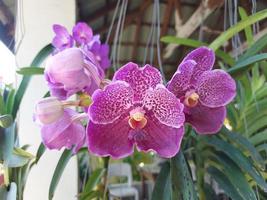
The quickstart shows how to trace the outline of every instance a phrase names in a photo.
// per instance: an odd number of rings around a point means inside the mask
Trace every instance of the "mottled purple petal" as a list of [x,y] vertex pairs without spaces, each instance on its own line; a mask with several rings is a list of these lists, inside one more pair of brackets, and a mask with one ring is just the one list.
[[132,106],[133,92],[131,88],[126,82],[121,81],[117,81],[108,85],[102,90],[98,89],[100,90],[95,91],[92,97],[93,102],[94,103],[90,106],[88,114],[89,113],[90,120],[95,123],[100,124],[105,124],[114,122],[116,119],[120,118],[120,116],[126,113],[129,113],[129,108]]
[[53,29],[56,35],[53,39],[52,44],[52,45],[60,50],[61,50],[72,47],[74,42],[73,41],[72,37],[69,34],[66,28],[63,26],[56,24],[54,24],[53,27]]
[[85,129],[81,123],[79,122],[72,122],[71,117],[78,114],[74,111],[70,109],[65,109],[62,118],[55,122],[51,124],[42,126],[41,129],[42,139],[46,147],[50,149],[58,149],[58,150],[64,147],[68,149],[72,149],[74,146],[74,152],[76,152],[81,148],[85,141]]
[[176,128],[170,127],[165,125],[161,123],[155,118],[154,119],[150,119],[144,129],[143,129],[138,132],[131,132],[133,140],[137,143],[136,144],[138,149],[144,151],[154,150],[159,156],[163,157],[168,158],[172,157],[178,153],[180,148],[181,143],[184,133],[184,127]]
[[157,84],[163,83],[162,82],[162,78],[160,72],[155,68],[149,65],[148,64],[141,68],[138,67],[138,65],[132,62],[129,62],[118,70],[114,75],[113,80],[120,80],[125,81],[130,84],[134,91],[134,101],[137,102],[141,102],[143,99],[145,95],[148,88],[155,88]]
[[128,124],[128,120],[127,115],[124,115],[112,123],[106,124],[105,125],[101,124],[96,124],[91,121],[89,123],[87,128],[88,140],[88,147],[91,152],[99,156],[110,156],[113,158],[117,159],[128,156],[129,155],[133,153],[133,143],[132,141],[128,139],[128,132],[130,131],[130,127]]
[[194,69],[191,81],[194,84],[202,73],[205,71],[211,70],[213,67],[215,60],[215,55],[212,49],[210,49],[206,47],[200,47],[192,51],[186,56],[182,62],[182,63],[188,60],[194,60],[197,64]]
[[172,79],[168,82],[167,86],[168,90],[172,92],[174,94],[179,98],[185,95],[186,91],[190,88],[190,82],[193,72],[195,65],[196,67],[196,62],[192,60],[188,60],[183,62],[179,65],[179,66],[175,74],[173,75]]
[[97,42],[96,42],[92,45],[93,46],[86,51],[91,51],[94,55],[96,59],[100,65],[103,70],[107,69],[110,65],[110,61],[108,55],[109,57],[109,46],[106,44],[101,44]]
[[81,22],[77,23],[73,28],[73,37],[77,43],[81,44],[85,44],[91,41],[93,37],[93,32],[91,28],[85,23]]
[[199,134],[213,134],[219,131],[221,128],[223,124],[224,120],[226,116],[226,109],[224,106],[216,108],[211,108],[204,106],[199,103],[196,107],[190,108],[189,107],[188,112],[186,115],[186,122],[190,123]]
[[200,102],[204,105],[210,107],[215,107],[224,106],[230,102],[232,101],[235,96],[236,92],[236,86],[235,82],[229,74],[222,70],[213,70],[211,71],[207,71],[202,74],[197,83],[197,94],[198,92]]
[[[152,112],[154,116],[158,119],[160,123],[176,128],[180,128],[184,124],[185,118],[183,111],[184,106],[183,105],[177,97],[172,93],[166,89],[163,85],[159,84],[155,89],[150,89],[148,90],[144,99],[144,107]],[[150,120],[149,117],[148,120]]]

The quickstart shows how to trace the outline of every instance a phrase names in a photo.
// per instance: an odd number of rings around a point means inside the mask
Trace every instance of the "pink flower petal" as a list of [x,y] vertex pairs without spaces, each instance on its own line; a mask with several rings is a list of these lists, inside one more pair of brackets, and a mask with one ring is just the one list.
[[144,107],[153,113],[154,116],[158,119],[160,123],[176,128],[180,128],[184,124],[185,118],[183,111],[184,106],[183,105],[177,97],[172,93],[166,89],[163,85],[159,84],[155,89],[150,89],[148,90],[144,99]]
[[186,115],[186,122],[190,123],[196,131],[200,134],[213,134],[219,131],[221,128],[223,124],[224,120],[226,116],[226,109],[224,106],[216,108],[211,108],[204,106],[199,103],[196,107],[190,108],[189,107],[188,112]]
[[188,90],[190,86],[190,82],[193,72],[195,65],[196,67],[196,62],[193,60],[186,60],[180,64],[176,72],[173,76],[171,80],[168,82],[167,86],[168,90],[172,92],[174,94],[179,98],[185,95],[186,91]]
[[134,133],[133,131],[132,136],[136,144],[138,149],[144,151],[148,151],[152,150],[156,152],[159,156],[163,157],[168,158],[172,157],[178,153],[180,148],[181,143],[184,133],[184,127],[176,128],[170,127],[165,125],[161,123],[155,118],[150,118],[144,128],[138,132]]
[[96,124],[91,121],[89,123],[87,128],[88,142],[88,147],[91,152],[99,156],[110,156],[113,158],[117,159],[125,157],[133,153],[133,142],[128,138],[128,134],[130,130],[130,125],[129,127],[127,115],[124,115],[112,123],[106,124],[105,125],[101,124]]
[[72,116],[77,114],[76,112],[70,109],[65,109],[64,114],[61,119],[51,124],[41,126],[41,130],[42,138],[43,142],[47,148],[52,149],[56,149],[60,150],[62,147],[66,147],[68,149],[72,149],[73,146],[74,148],[74,152],[77,152],[83,145],[85,141],[85,129],[81,123],[79,122],[72,122],[71,118]]
[[197,94],[198,92],[200,102],[204,105],[212,108],[226,105],[233,100],[236,94],[236,86],[235,82],[229,74],[222,70],[214,70],[210,71],[207,71],[202,74],[197,83]]
[[160,72],[155,68],[149,65],[147,65],[143,66],[145,67],[139,68],[137,64],[130,62],[129,62],[118,70],[115,74],[113,78],[113,80],[121,80],[126,82],[130,84],[134,91],[134,101],[137,102],[141,102],[145,95],[147,89],[151,87],[155,88],[157,84],[162,83],[162,78]]
[[81,44],[85,44],[89,42],[93,39],[93,32],[91,28],[87,24],[83,22],[80,22],[76,24],[73,28],[73,37],[77,43]]
[[215,61],[215,56],[214,51],[206,47],[200,47],[192,51],[186,56],[182,62],[182,63],[188,60],[194,60],[197,64],[194,69],[191,82],[194,84],[197,80],[200,75],[205,71],[208,71],[212,69]]
[[122,81],[115,81],[105,87],[104,90],[100,90],[100,89],[95,91],[92,97],[93,102],[94,103],[90,106],[88,114],[89,113],[90,120],[95,123],[100,124],[105,124],[114,122],[116,119],[121,118],[119,117],[127,112],[129,116],[129,110],[132,105],[133,94],[133,90],[132,89],[126,82]]

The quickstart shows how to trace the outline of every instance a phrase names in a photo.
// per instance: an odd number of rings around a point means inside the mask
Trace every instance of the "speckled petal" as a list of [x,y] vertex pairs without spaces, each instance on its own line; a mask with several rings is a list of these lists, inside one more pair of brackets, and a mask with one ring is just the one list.
[[159,84],[155,89],[151,89],[151,88],[148,90],[144,99],[144,107],[148,110],[152,112],[154,116],[158,119],[160,123],[176,128],[180,128],[184,124],[185,118],[183,111],[184,106],[183,105],[177,97],[172,93],[166,89],[164,85]]
[[194,60],[197,64],[194,69],[191,81],[194,84],[198,79],[201,74],[205,71],[211,70],[213,67],[215,60],[215,55],[212,49],[210,49],[206,47],[200,47],[192,51],[186,56],[182,62],[184,62],[188,60]]
[[167,158],[173,157],[175,155],[179,152],[180,147],[184,133],[184,127],[176,128],[170,127],[165,125],[161,123],[155,118],[154,119],[150,119],[145,127],[145,128],[138,132],[134,133],[133,131],[132,136],[137,146],[138,150],[146,151],[150,151],[151,150],[156,152],[159,156]]
[[215,107],[224,106],[233,100],[236,94],[236,86],[235,82],[229,74],[222,70],[211,70],[213,71],[208,71],[203,73],[197,83],[197,94],[198,92],[200,102],[204,105],[210,107]]
[[216,108],[211,108],[204,106],[199,103],[196,107],[193,108],[189,108],[188,112],[186,115],[186,122],[190,123],[196,131],[200,134],[213,134],[218,132],[221,128],[223,124],[224,120],[226,116],[226,109],[224,106]]
[[167,86],[168,90],[172,92],[174,94],[179,98],[185,95],[186,91],[188,90],[190,86],[190,82],[193,72],[195,65],[196,67],[196,62],[193,60],[189,60],[182,62],[179,66],[175,74],[173,75],[172,79],[168,82]]
[[87,128],[88,142],[88,147],[91,152],[99,156],[110,156],[113,158],[117,159],[125,157],[133,153],[133,143],[132,141],[128,139],[128,134],[130,130],[130,126],[128,124],[128,118],[125,116],[121,116],[121,117],[112,123],[103,125],[104,124],[96,124],[90,121]]
[[82,147],[85,141],[85,129],[81,123],[79,122],[72,122],[71,118],[72,116],[77,114],[76,112],[70,109],[65,109],[62,118],[55,122],[51,124],[45,125],[41,127],[42,140],[46,147],[50,149],[62,149],[60,148],[65,147],[68,149],[72,149],[72,147],[74,147],[73,151],[76,152]]
[[120,80],[125,81],[130,84],[134,91],[134,101],[137,102],[141,102],[145,95],[146,90],[151,87],[155,88],[157,84],[162,83],[162,78],[160,72],[155,68],[149,65],[145,65],[144,67],[140,68],[139,68],[137,64],[130,62],[129,62],[118,70],[115,74],[113,78],[113,80]]
[[94,123],[101,124],[105,124],[114,122],[118,118],[125,113],[129,113],[129,110],[132,105],[133,93],[133,91],[131,87],[126,82],[122,81],[115,81],[105,87],[104,90],[100,90],[100,89],[95,91],[92,97],[93,103],[90,107],[88,113],[89,113],[90,121],[91,119]]

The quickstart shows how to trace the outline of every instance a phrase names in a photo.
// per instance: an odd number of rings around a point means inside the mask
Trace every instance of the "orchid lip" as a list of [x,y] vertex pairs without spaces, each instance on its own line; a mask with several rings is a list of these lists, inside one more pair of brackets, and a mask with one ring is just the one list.
[[187,107],[191,107],[191,108],[196,106],[198,103],[199,99],[199,95],[193,90],[191,91],[186,92],[185,96],[184,103]]
[[146,126],[147,122],[147,118],[145,116],[145,112],[142,108],[138,107],[134,109],[130,112],[130,117],[128,121],[129,125],[132,129],[142,129]]

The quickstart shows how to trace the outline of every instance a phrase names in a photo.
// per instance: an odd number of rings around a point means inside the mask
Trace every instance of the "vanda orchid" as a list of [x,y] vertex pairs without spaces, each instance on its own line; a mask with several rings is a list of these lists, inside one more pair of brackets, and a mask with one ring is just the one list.
[[162,78],[158,70],[147,64],[142,68],[138,68],[138,65],[130,62],[118,70],[115,74],[112,83],[108,85],[102,90],[97,90],[92,97],[93,103],[90,107],[88,112],[90,120],[87,129],[88,139],[88,143],[90,151],[99,156],[111,156],[114,158],[119,158],[127,156],[133,153],[135,143],[137,149],[145,151],[153,150],[163,157],[173,157],[179,150],[184,131],[184,121],[183,106],[177,98],[162,85]]
[[215,60],[215,56],[213,51],[206,47],[200,47],[187,55],[179,66],[177,71],[167,85],[167,88],[181,100],[185,106],[184,112],[186,117],[186,122],[190,123],[197,132],[201,134],[209,134],[216,133],[222,127],[226,114],[226,105],[232,101],[236,93],[236,86],[235,82],[231,77],[231,76],[224,71],[219,69],[212,70]]

